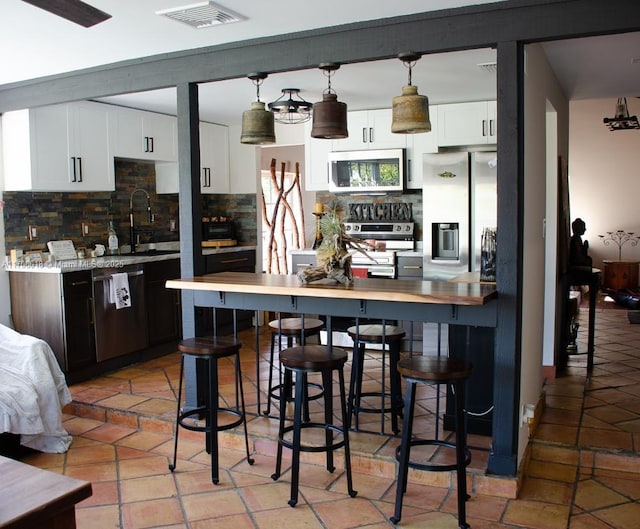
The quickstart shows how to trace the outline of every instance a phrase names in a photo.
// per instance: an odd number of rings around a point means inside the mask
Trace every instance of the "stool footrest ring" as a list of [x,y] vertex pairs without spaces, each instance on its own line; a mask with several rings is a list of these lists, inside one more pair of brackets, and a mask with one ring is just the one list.
[[[345,442],[344,439],[327,445],[321,445],[317,446],[309,445],[300,445],[300,451],[309,452],[326,452],[335,450],[345,446]],[[314,428],[318,429],[329,430],[344,436],[345,434],[344,429],[337,426],[321,423],[315,423],[311,422],[301,424],[300,428],[305,429]],[[283,446],[290,449],[293,449],[293,443],[283,438],[283,435],[294,430],[294,426],[289,426],[283,429],[282,436],[278,436],[278,442]]]
[[[457,470],[457,464],[419,463],[415,461],[408,461],[408,467],[422,470],[426,470],[434,472],[440,472]],[[456,450],[456,444],[444,441],[431,439],[414,439],[409,442],[409,447],[420,446],[438,446],[449,449]],[[464,466],[467,467],[471,461],[471,454],[468,448],[465,448],[465,457]],[[400,453],[401,445],[396,448],[396,459],[400,461]]]
[[[181,413],[178,418],[178,422],[180,426],[188,430],[202,432],[206,432],[210,430],[210,426],[204,425],[195,425],[183,422],[185,420],[191,418],[196,415],[201,416],[207,413],[207,407],[203,406]],[[235,421],[217,426],[217,430],[220,431],[231,429],[243,424],[243,415],[241,412],[234,409],[226,408],[218,408],[218,412],[235,416],[238,418]]]

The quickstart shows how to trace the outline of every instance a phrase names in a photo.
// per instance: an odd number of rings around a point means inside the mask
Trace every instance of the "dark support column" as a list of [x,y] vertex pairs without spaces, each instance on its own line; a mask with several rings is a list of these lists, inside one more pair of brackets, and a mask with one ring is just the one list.
[[[191,277],[204,274],[204,260],[202,254],[201,214],[200,175],[199,122],[198,87],[197,83],[184,83],[177,86],[178,161],[179,175],[179,206],[181,273],[182,278]],[[195,337],[195,314],[193,292],[184,291],[182,293],[182,316],[183,338]],[[185,408],[197,407],[197,395],[195,363],[191,360],[185,362]]]
[[523,223],[523,183],[524,87],[524,55],[522,43],[511,41],[498,43],[497,48],[498,75],[497,79],[498,97],[498,158],[500,162],[497,169],[498,189],[498,220],[497,243],[500,251],[497,257],[497,285],[499,289],[498,309],[494,356],[494,380],[501,382],[494,385],[494,408],[492,449],[488,462],[488,474],[516,475],[517,463],[520,387],[520,342],[522,331],[522,301],[521,296],[523,247],[522,243]]

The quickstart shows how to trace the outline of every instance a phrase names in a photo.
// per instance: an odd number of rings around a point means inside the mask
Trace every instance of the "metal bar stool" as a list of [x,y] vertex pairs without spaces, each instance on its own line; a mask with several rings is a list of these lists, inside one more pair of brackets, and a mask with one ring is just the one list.
[[[324,327],[324,322],[316,318],[307,317],[303,316],[299,317],[278,318],[269,322],[268,326],[271,332],[270,356],[269,361],[269,375],[267,391],[267,406],[264,414],[269,416],[271,408],[271,400],[279,401],[281,392],[283,388],[282,371],[278,363],[278,383],[274,386],[273,381],[274,356],[276,339],[278,341],[278,346],[279,355],[282,351],[281,340],[284,337],[287,341],[287,347],[292,347],[294,338],[299,345],[305,345],[307,338],[318,335]],[[321,391],[310,396],[305,392],[305,420],[309,421],[309,414],[308,401],[320,398],[322,388],[316,384],[310,385]],[[309,385],[307,379],[306,374],[303,374],[302,383],[308,388]],[[292,398],[292,394],[288,394],[287,402],[291,402]]]
[[[349,399],[350,419],[354,418],[354,430],[359,431],[359,413],[379,413],[381,417],[380,433],[385,434],[385,413],[391,413],[391,427],[394,434],[399,433],[398,417],[402,415],[403,401],[401,393],[401,378],[397,368],[403,339],[406,333],[402,327],[386,324],[383,320],[381,324],[357,324],[346,329],[354,343]],[[382,344],[382,370],[380,391],[372,392],[362,392],[363,370],[366,344]],[[380,406],[377,408],[362,406],[362,399],[366,397],[380,397]],[[387,345],[389,350],[389,369],[390,389],[388,392],[385,386],[386,374],[386,349]],[[386,405],[387,398],[390,403]]]
[[[405,400],[404,417],[401,443],[395,454],[399,462],[395,506],[395,514],[389,519],[395,524],[400,522],[403,496],[406,491],[408,467],[431,471],[457,471],[457,497],[458,525],[460,529],[466,529],[470,526],[466,522],[466,502],[468,498],[466,484],[466,468],[471,460],[471,455],[466,443],[466,426],[464,406],[466,381],[471,374],[471,365],[458,360],[433,356],[417,356],[399,361],[398,369],[407,383]],[[412,437],[412,431],[417,384],[446,384],[451,386],[456,402],[455,412],[456,422],[456,435],[455,444],[436,439],[420,439]],[[455,464],[446,464],[433,461],[426,463],[410,461],[410,448],[418,445],[432,445],[455,450],[456,458]]]
[[[193,431],[206,432],[206,448],[211,457],[212,482],[217,485],[219,480],[218,445],[218,432],[234,428],[242,424],[244,428],[245,444],[248,462],[251,466],[255,462],[250,456],[246,420],[245,407],[240,360],[240,354],[241,343],[233,337],[213,337],[199,337],[182,340],[178,345],[178,349],[181,353],[180,374],[177,405],[173,463],[169,465],[169,469],[172,473],[176,468],[178,439],[180,427]],[[181,410],[181,400],[184,370],[184,362],[186,357],[194,358],[197,363],[206,364],[207,370],[208,403],[193,409],[185,411]],[[219,407],[218,372],[218,361],[232,356],[235,363],[235,407]],[[220,423],[219,414],[232,416],[232,421]],[[205,425],[197,424],[196,419],[205,418]]]
[[[280,394],[280,416],[276,468],[271,477],[275,481],[281,476],[282,450],[283,446],[292,450],[292,465],[291,492],[289,504],[293,508],[297,503],[298,495],[300,452],[326,452],[326,469],[332,473],[335,469],[333,459],[333,451],[344,447],[348,494],[352,497],[356,497],[357,491],[353,490],[352,482],[346,401],[344,381],[344,366],[348,355],[344,350],[330,346],[308,345],[285,349],[280,355],[280,362],[284,368],[284,390]],[[321,373],[324,399],[324,422],[303,422],[303,409],[304,387],[301,383],[295,385],[295,400],[293,425],[285,426],[286,394],[293,386],[293,372],[297,377],[310,373]],[[333,403],[332,374],[334,370],[338,372],[339,382],[341,417],[342,425],[336,425],[333,416]],[[324,444],[302,444],[302,432],[306,429],[321,429],[325,431]],[[292,431],[292,441],[284,437]]]

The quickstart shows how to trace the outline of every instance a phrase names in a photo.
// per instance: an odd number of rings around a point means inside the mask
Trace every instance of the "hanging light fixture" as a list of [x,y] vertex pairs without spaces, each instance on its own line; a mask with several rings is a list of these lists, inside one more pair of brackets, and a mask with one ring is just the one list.
[[274,116],[271,112],[265,109],[265,103],[260,101],[260,86],[267,76],[267,73],[252,73],[247,76],[256,85],[257,100],[252,103],[250,109],[244,112],[242,116],[242,126],[240,143],[258,145],[275,143]]
[[610,131],[625,130],[640,129],[640,124],[636,116],[629,116],[626,98],[618,98],[616,106],[615,118],[604,118],[603,121]]
[[347,122],[347,104],[337,101],[337,94],[331,89],[331,74],[340,67],[338,63],[323,63],[318,66],[328,78],[328,87],[323,93],[323,100],[313,104],[313,117],[311,137],[323,139],[342,139],[348,137]]
[[274,115],[275,121],[285,124],[294,124],[303,123],[307,121],[311,118],[312,104],[303,99],[299,94],[300,90],[296,88],[286,88],[282,90],[282,95],[276,100],[268,105],[269,109]]
[[408,84],[402,87],[402,95],[394,97],[392,101],[392,120],[391,131],[394,133],[422,133],[431,131],[431,125],[429,115],[429,111],[428,98],[423,95],[419,95],[416,86],[412,85],[412,68],[421,56],[420,54],[411,52],[398,55],[398,57],[408,69]]

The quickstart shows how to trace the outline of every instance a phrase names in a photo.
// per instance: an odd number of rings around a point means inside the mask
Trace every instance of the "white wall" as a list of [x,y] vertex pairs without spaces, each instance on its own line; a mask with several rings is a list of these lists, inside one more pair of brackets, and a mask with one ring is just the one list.
[[[614,244],[606,247],[597,235],[620,229],[640,235],[639,201],[640,197],[640,130],[609,131],[603,122],[603,117],[614,117],[616,99],[574,101],[570,102],[570,142],[569,175],[570,211],[572,220],[579,217],[586,221],[587,230],[583,238],[589,241],[594,266],[602,268],[602,259],[618,259],[618,247]],[[622,249],[622,259],[640,259],[640,245],[634,247],[628,242]],[[630,114],[640,116],[640,99],[630,96],[627,100]]]
[[[546,255],[543,226],[545,221],[547,194],[547,133],[549,104],[557,112],[557,154],[567,160],[568,138],[568,104],[539,44],[526,46],[524,141],[524,194],[526,198],[524,208],[523,298],[524,302],[522,321],[520,410],[524,404],[536,404],[540,396],[544,380],[542,375],[544,324],[545,263],[548,258],[555,263],[556,255]],[[518,448],[518,459],[520,462],[528,442],[528,427],[520,426]],[[547,225],[548,231],[556,227]]]
[[[3,266],[1,265],[4,261],[4,257],[8,252],[5,242],[4,229],[4,219],[2,203],[3,197],[2,191],[4,188],[2,154],[2,148],[0,148],[0,250],[0,324],[10,326],[10,295],[8,274]],[[2,120],[0,115],[0,140],[2,137]]]

